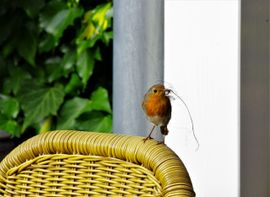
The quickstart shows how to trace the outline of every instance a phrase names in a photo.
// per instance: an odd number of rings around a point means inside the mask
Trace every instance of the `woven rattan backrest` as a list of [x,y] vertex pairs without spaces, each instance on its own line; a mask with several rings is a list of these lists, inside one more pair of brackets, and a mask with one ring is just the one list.
[[143,142],[142,137],[75,131],[52,131],[36,136],[28,140],[13,150],[0,164],[0,196],[109,196],[170,196],[174,197],[181,196],[195,196],[189,176],[183,164],[176,154],[164,145],[158,144],[154,141]]

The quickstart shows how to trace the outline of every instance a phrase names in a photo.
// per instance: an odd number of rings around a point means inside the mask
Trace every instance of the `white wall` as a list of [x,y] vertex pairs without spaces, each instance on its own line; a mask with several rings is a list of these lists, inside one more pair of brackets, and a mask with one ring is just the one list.
[[191,128],[187,112],[180,100],[176,98],[172,103],[173,107],[172,119],[169,125],[170,132],[166,140],[166,144],[178,154],[185,164],[190,174],[197,197],[234,197],[239,196],[239,150],[239,129],[239,83],[240,79],[239,71],[240,67],[239,60],[239,42],[240,0],[165,0],[165,84],[177,92],[185,101],[189,107],[194,121],[196,134],[200,144],[199,150],[195,151],[196,147],[196,143],[189,128]]

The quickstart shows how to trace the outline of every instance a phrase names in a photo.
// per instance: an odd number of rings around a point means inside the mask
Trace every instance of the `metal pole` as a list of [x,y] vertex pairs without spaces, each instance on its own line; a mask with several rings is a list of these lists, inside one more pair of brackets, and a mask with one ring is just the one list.
[[270,157],[269,146],[269,104],[270,100],[269,93],[270,82],[269,77],[269,0],[246,0],[241,2],[241,16],[242,20],[241,29],[241,108],[241,164],[240,168],[241,176],[241,197],[266,196],[270,195],[269,187],[270,183],[269,170],[269,161]]
[[[150,130],[151,123],[147,121],[141,107],[141,103],[144,95],[148,88],[155,83],[163,81],[164,71],[163,73],[164,55],[164,0],[114,0],[114,35],[113,58],[113,127],[115,133],[122,133],[132,135],[137,135],[146,136]],[[154,137],[160,140],[162,136],[157,128]]]

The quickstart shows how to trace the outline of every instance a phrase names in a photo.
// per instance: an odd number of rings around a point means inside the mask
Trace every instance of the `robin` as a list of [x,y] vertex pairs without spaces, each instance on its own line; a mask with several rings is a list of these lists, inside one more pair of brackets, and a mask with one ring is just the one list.
[[[168,95],[170,92],[170,90],[165,88],[163,84],[156,84],[151,87],[145,95],[142,103],[142,107],[149,121],[153,123],[154,124],[149,134],[145,139],[144,137],[144,142],[149,139],[152,139],[151,135],[156,126],[160,126],[160,130],[163,135],[167,135],[169,131],[168,130],[167,126],[170,120],[171,116],[171,104],[170,99]],[[163,141],[160,143],[164,143],[164,139]]]

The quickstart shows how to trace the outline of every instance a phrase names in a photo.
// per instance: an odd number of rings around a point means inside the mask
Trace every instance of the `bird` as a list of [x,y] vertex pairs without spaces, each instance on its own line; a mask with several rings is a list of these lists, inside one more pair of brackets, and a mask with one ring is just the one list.
[[[144,142],[150,139],[152,139],[151,135],[155,127],[159,126],[160,130],[163,135],[168,135],[169,132],[167,126],[171,118],[171,113],[172,109],[169,95],[168,94],[170,93],[170,89],[166,89],[164,85],[162,84],[156,84],[152,86],[151,86],[144,96],[142,104],[142,107],[148,120],[153,123],[153,126],[149,134],[145,139],[144,137]],[[164,143],[164,140],[160,142],[160,143]]]

